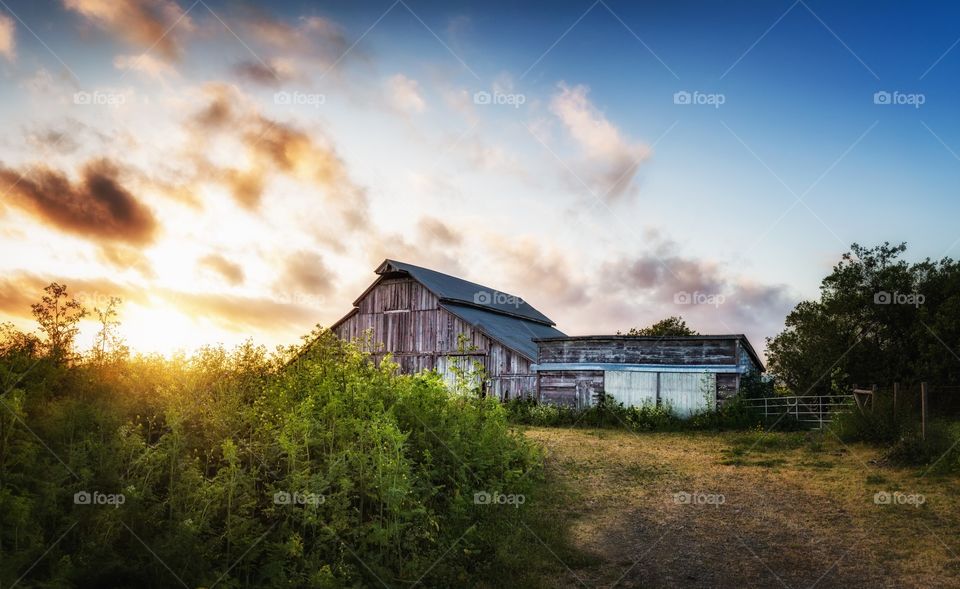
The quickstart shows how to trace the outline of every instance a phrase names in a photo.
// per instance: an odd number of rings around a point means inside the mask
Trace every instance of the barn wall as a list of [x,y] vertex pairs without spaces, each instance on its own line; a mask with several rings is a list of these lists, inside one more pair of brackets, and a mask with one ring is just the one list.
[[604,339],[578,339],[540,342],[539,363],[555,362],[574,363],[659,364],[684,365],[711,364],[737,364],[737,340],[674,340]]
[[581,371],[564,370],[566,371],[539,371],[537,374],[539,401],[546,403],[576,407],[586,407],[592,405],[598,396],[604,389],[604,372],[587,370]]
[[[438,298],[419,283],[409,278],[393,278],[380,281],[358,303],[358,312],[340,323],[334,330],[338,337],[349,341],[363,338],[368,330],[372,333],[372,346],[368,350],[378,358],[390,351],[404,373],[415,373],[425,370],[437,370],[449,384],[454,381],[453,367],[459,365],[469,367],[478,362],[483,366],[490,378],[488,393],[502,399],[515,397],[523,393],[532,393],[536,388],[536,377],[531,370],[531,362],[521,355],[489,338],[469,323],[440,307]],[[464,347],[466,353],[460,353],[458,339],[461,334],[465,336]]]

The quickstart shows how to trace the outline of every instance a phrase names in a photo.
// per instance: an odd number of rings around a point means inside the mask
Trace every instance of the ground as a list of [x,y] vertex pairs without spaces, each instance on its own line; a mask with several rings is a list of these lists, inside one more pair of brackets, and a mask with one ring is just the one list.
[[529,428],[525,434],[546,448],[546,480],[559,490],[543,509],[547,516],[566,523],[566,539],[577,553],[557,550],[547,587],[960,587],[960,477],[938,476],[916,468],[897,468],[883,462],[879,451],[866,445],[846,445],[830,434],[784,433],[637,433],[615,430]]

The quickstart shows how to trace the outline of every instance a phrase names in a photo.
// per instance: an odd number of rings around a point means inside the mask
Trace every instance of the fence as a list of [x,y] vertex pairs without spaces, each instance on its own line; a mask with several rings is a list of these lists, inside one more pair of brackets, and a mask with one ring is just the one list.
[[829,423],[836,413],[850,410],[857,405],[853,395],[845,395],[821,396],[814,395],[802,396],[780,396],[749,399],[743,400],[746,406],[764,417],[765,422],[775,422],[789,417],[799,423],[818,429]]

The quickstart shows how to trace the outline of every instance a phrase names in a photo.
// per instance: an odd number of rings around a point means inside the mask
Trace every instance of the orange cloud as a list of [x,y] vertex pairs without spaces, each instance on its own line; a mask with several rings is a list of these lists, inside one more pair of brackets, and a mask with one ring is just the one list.
[[193,23],[177,3],[171,0],[63,0],[65,7],[81,15],[94,24],[129,43],[139,46],[146,50],[156,50],[168,61],[177,61],[181,57],[183,49],[179,41],[179,32],[193,29]]
[[211,270],[223,277],[228,283],[235,286],[243,283],[245,279],[245,274],[243,268],[238,264],[229,260],[223,256],[218,254],[209,254],[199,260],[198,265],[202,268]]
[[142,245],[152,242],[159,227],[153,213],[121,184],[117,167],[106,159],[89,162],[82,171],[82,181],[72,183],[62,172],[42,166],[36,166],[21,172],[0,165],[0,183],[11,196],[10,202],[46,224],[72,234],[94,239]]
[[14,61],[16,57],[16,45],[15,34],[16,28],[13,19],[4,14],[0,14],[0,56],[4,57],[7,61]]

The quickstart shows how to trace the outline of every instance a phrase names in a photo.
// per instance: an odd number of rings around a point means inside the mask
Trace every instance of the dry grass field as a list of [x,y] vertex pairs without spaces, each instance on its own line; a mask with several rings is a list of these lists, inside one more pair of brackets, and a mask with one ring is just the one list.
[[556,575],[548,585],[568,587],[960,587],[960,478],[925,475],[922,469],[903,469],[884,464],[877,450],[864,445],[845,445],[828,433],[635,433],[611,430],[531,428],[525,433],[545,448],[547,476],[560,492],[545,509],[547,516],[568,522],[567,539],[581,555],[571,559],[556,558]]

